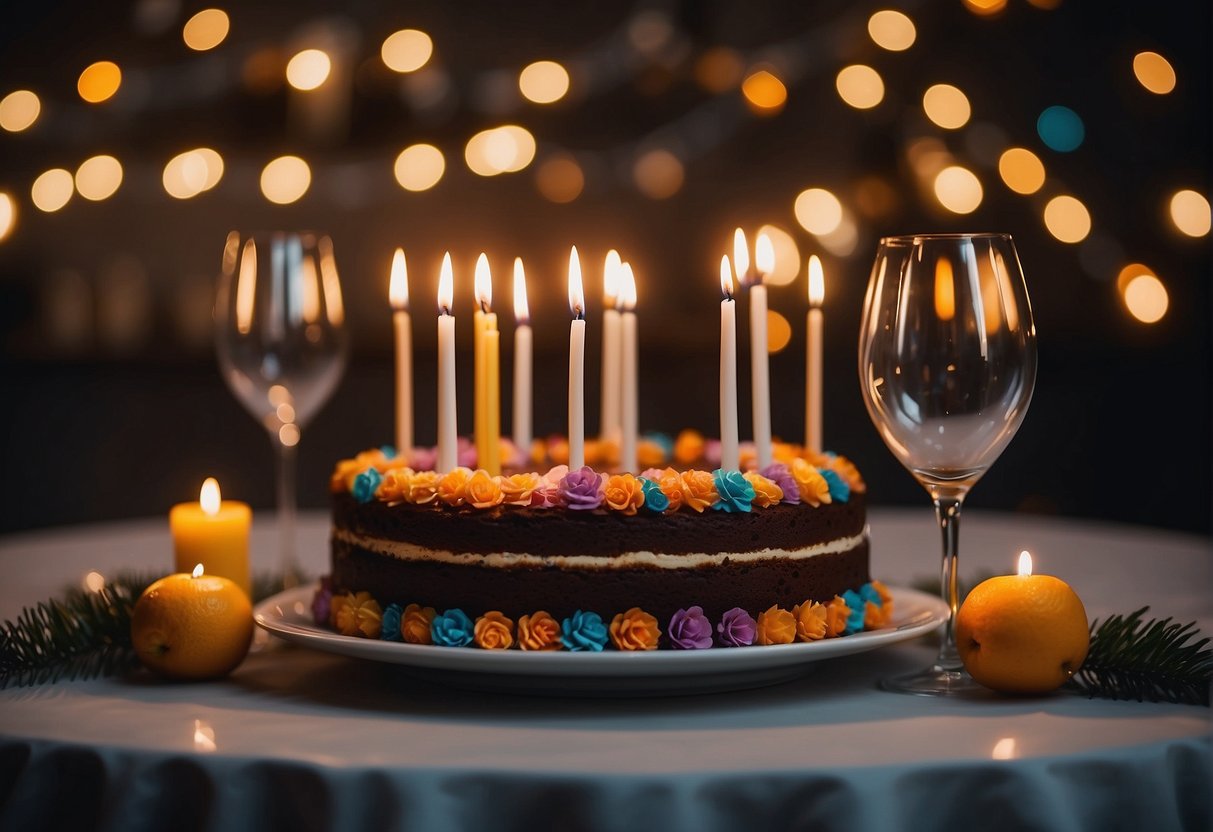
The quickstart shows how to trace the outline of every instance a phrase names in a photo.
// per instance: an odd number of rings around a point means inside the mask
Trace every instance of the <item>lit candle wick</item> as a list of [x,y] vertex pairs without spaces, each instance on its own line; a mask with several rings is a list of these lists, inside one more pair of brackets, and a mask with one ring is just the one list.
[[198,563],[192,571],[191,575],[193,578],[197,578],[201,577],[204,573],[204,568],[202,563]]

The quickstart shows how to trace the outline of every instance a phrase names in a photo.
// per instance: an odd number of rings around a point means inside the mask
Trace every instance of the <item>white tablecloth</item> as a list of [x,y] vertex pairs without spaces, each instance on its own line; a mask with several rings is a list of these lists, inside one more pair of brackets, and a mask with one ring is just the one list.
[[[501,828],[734,830],[760,828],[930,830],[975,826],[982,829],[1209,829],[1211,816],[1210,711],[1201,707],[1092,700],[1071,696],[957,701],[888,694],[874,688],[878,677],[928,664],[931,648],[912,644],[822,663],[811,677],[777,687],[709,696],[626,700],[576,700],[469,693],[414,681],[396,668],[292,648],[257,652],[228,680],[204,684],[166,684],[146,675],[0,691],[0,828],[213,829],[476,829]],[[1153,611],[1213,628],[1209,542],[1198,537],[1127,527],[968,511],[962,532],[962,574],[1011,571],[1019,549],[1031,549],[1039,571],[1059,575],[1077,588],[1093,618],[1152,604]],[[0,617],[7,618],[91,570],[166,567],[171,561],[166,522],[154,520],[0,538]],[[936,573],[938,537],[929,511],[872,510],[873,572],[896,585]],[[305,514],[301,531],[302,560],[316,574],[326,563],[327,519]],[[272,521],[259,516],[252,536],[257,566],[269,567],[275,550]]]

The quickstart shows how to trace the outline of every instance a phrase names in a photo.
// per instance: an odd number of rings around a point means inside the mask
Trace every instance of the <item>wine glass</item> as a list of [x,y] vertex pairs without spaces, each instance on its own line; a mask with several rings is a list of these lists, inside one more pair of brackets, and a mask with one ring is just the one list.
[[932,496],[943,540],[941,588],[951,610],[936,665],[923,671],[882,681],[884,689],[930,695],[960,693],[976,687],[961,663],[953,634],[958,600],[957,560],[960,512],[964,497],[1003,451],[1020,426],[1030,401],[1036,373],[1036,336],[1028,295],[1014,244],[1008,234],[927,234],[882,238],[866,294],[859,343],[860,386],[868,412],[887,446]]
[[348,350],[342,295],[330,238],[309,232],[275,232],[247,235],[233,231],[227,236],[214,313],[217,354],[223,378],[243,406],[268,430],[275,453],[280,559],[284,588],[295,585],[299,573],[295,556],[296,488],[295,466],[297,445],[303,428],[331,396],[343,373]]

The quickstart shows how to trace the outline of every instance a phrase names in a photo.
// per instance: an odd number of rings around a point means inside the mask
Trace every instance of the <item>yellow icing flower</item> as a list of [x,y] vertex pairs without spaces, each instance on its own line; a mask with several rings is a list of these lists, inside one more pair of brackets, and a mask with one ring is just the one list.
[[465,497],[467,503],[478,509],[485,509],[497,506],[503,501],[504,496],[497,479],[482,469],[477,469],[468,480],[465,487]]
[[555,651],[562,648],[560,623],[545,611],[540,611],[530,615],[524,615],[519,618],[517,631],[519,646],[522,650],[533,651]]
[[676,438],[673,452],[674,460],[681,465],[688,466],[703,458],[706,445],[703,435],[692,429],[683,429]]
[[542,465],[547,457],[547,447],[545,441],[539,438],[532,439],[532,442],[529,451],[529,457],[531,462],[536,465]]
[[379,448],[373,448],[357,454],[354,461],[359,464],[359,471],[372,467],[378,467],[387,461],[387,458]]
[[773,461],[788,464],[799,455],[800,451],[799,446],[783,442],[774,442],[772,450]]
[[328,625],[334,629],[337,629],[337,624],[338,616],[342,614],[342,610],[347,606],[353,597],[353,593],[346,593],[340,594],[334,593],[331,599],[330,604],[329,618]]
[[622,651],[645,651],[657,649],[660,635],[660,630],[656,617],[634,606],[626,612],[615,615],[609,627],[610,638],[615,647]]
[[410,468],[401,467],[389,470],[385,475],[376,493],[378,499],[385,502],[394,503],[405,501],[409,492],[411,478],[415,474]]
[[658,482],[659,487],[669,502],[667,513],[676,512],[681,506],[683,502],[683,486],[680,474],[672,468],[666,468],[662,473]]
[[739,463],[741,471],[753,470],[757,468],[757,454],[756,450],[752,444],[746,444],[740,448],[739,455]]
[[476,620],[474,628],[474,641],[477,646],[483,649],[494,650],[503,650],[508,649],[514,644],[514,622],[498,611],[490,611],[481,616]]
[[827,466],[836,472],[849,486],[853,492],[862,493],[866,492],[866,486],[863,479],[855,465],[845,457],[840,455],[827,460]]
[[380,637],[382,613],[381,608],[368,592],[348,593],[345,598],[345,603],[340,605],[335,614],[336,629],[342,634],[349,636],[362,636],[373,639]]
[[424,505],[434,502],[438,493],[438,485],[441,479],[440,475],[433,471],[421,471],[416,473],[409,479],[408,488],[405,494],[405,499],[410,503],[417,505]]
[[796,620],[791,612],[776,605],[772,605],[768,610],[759,614],[756,624],[757,633],[755,643],[761,645],[789,644],[796,638],[797,632]]
[[467,486],[472,476],[472,470],[461,466],[453,469],[440,478],[437,490],[439,500],[450,506],[460,506],[467,500]]
[[663,447],[658,443],[651,440],[641,440],[637,446],[637,456],[640,469],[654,468],[662,464],[665,460],[665,452]]
[[401,619],[401,631],[402,639],[405,643],[427,645],[432,644],[432,623],[437,614],[435,609],[431,607],[422,607],[415,602],[406,606]]
[[610,509],[622,512],[626,515],[635,515],[640,507],[644,505],[644,492],[640,481],[630,473],[613,475],[608,478],[605,488],[605,503]]
[[845,600],[840,596],[836,596],[826,606],[826,630],[825,637],[830,638],[841,636],[844,632],[851,612]]
[[684,500],[686,504],[697,512],[702,512],[716,502],[719,498],[713,474],[707,471],[691,470],[681,474],[681,482]]
[[755,472],[747,472],[742,475],[750,483],[754,490],[753,506],[764,508],[776,505],[782,501],[784,495],[783,490],[776,482]]
[[805,642],[820,640],[825,637],[827,628],[826,620],[827,612],[825,605],[818,602],[806,601],[802,604],[794,606],[793,615],[796,621],[796,637],[798,641]]
[[822,452],[807,448],[803,448],[801,452],[801,457],[810,464],[818,468],[825,467],[829,461],[829,457]]
[[832,502],[829,492],[829,486],[825,479],[814,466],[802,459],[797,459],[792,462],[790,469],[791,474],[799,489],[802,502],[814,507]]
[[504,504],[525,506],[530,504],[533,492],[541,484],[541,478],[537,473],[527,472],[499,478],[498,485],[502,492]]
[[352,488],[353,480],[364,468],[359,466],[358,460],[346,459],[338,462],[330,479],[330,490],[334,492],[348,491]]

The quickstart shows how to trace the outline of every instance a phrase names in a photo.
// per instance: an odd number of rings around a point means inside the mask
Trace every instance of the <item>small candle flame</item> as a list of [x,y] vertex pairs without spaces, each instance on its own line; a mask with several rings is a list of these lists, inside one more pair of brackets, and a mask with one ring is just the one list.
[[191,575],[193,578],[197,578],[201,577],[204,573],[204,568],[202,563],[198,563],[192,571]]
[[743,286],[747,284],[750,262],[747,240],[744,231],[740,228],[736,228],[734,233],[733,254],[733,262],[736,272],[738,283]]
[[475,267],[474,285],[477,304],[486,312],[491,311],[492,293],[492,285],[490,269],[486,254],[482,252],[477,259]]
[[529,325],[529,308],[524,268],[522,258],[516,257],[514,261],[513,271],[514,281],[514,312],[517,325]]
[[773,273],[775,269],[775,253],[772,241],[767,233],[763,232],[757,236],[755,248],[755,266],[759,274],[764,277]]
[[629,263],[623,263],[620,268],[621,278],[621,284],[620,301],[622,306],[625,311],[630,311],[634,310],[637,300],[637,290],[633,270]]
[[815,254],[810,256],[808,268],[808,296],[809,304],[815,308],[821,306],[824,298],[824,277],[821,262],[818,256]]
[[1021,576],[1031,576],[1033,567],[1031,554],[1026,550],[1021,552],[1018,559],[1017,574]]
[[610,308],[616,305],[620,289],[620,282],[621,278],[620,269],[622,264],[620,254],[614,249],[610,249],[605,257],[603,282],[604,290],[604,307]]
[[570,309],[575,319],[584,318],[585,304],[582,280],[582,272],[578,253],[576,247],[572,245],[569,259],[568,282],[568,296]]
[[210,723],[204,720],[194,719],[194,744],[195,750],[204,753],[209,753],[217,750],[217,745],[215,739],[215,732]]
[[199,500],[203,512],[209,516],[213,516],[219,512],[221,503],[221,494],[219,485],[216,479],[212,477],[208,477],[204,482],[200,490],[200,496]]
[[934,294],[934,304],[937,317],[942,321],[951,321],[955,314],[955,291],[953,267],[951,261],[945,258],[940,258],[936,264]]
[[1015,737],[1003,737],[996,742],[991,751],[991,758],[997,760],[1007,760],[1014,759],[1016,755],[1017,745]]
[[444,254],[441,267],[437,293],[437,302],[440,315],[450,315],[453,302],[453,273],[449,251]]
[[390,275],[389,292],[389,298],[392,308],[398,311],[404,311],[408,309],[409,303],[409,295],[406,260],[403,249],[398,247],[394,251]]
[[722,293],[726,299],[732,300],[733,296],[733,287],[732,270],[728,255],[724,255],[721,260],[720,271],[720,283]]

